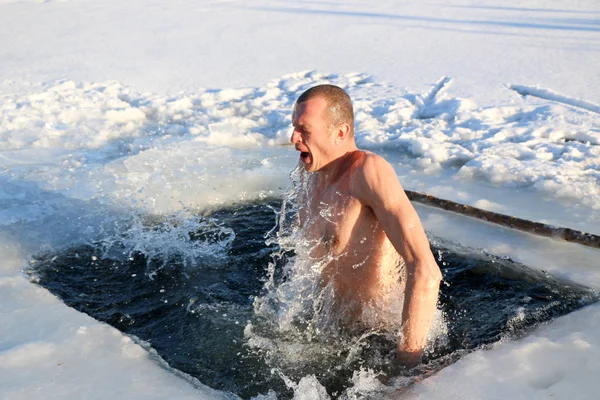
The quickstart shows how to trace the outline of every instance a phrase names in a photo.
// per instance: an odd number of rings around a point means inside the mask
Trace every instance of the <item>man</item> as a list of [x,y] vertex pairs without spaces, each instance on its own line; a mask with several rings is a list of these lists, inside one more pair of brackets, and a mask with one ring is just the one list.
[[[307,235],[318,243],[314,250],[319,257],[329,252],[330,258],[321,273],[323,285],[332,284],[341,304],[352,303],[363,309],[379,301],[390,294],[390,288],[398,288],[398,253],[405,264],[404,301],[401,312],[402,320],[402,333],[398,342],[398,359],[407,364],[414,364],[420,361],[435,314],[441,274],[432,254],[419,218],[399,182],[392,166],[381,157],[357,148],[354,138],[354,120],[351,100],[343,89],[332,85],[319,85],[304,92],[297,100],[292,116],[294,129],[290,140],[300,154],[300,162],[311,177],[307,194],[298,199],[300,224]],[[360,319],[361,310],[349,314]]]

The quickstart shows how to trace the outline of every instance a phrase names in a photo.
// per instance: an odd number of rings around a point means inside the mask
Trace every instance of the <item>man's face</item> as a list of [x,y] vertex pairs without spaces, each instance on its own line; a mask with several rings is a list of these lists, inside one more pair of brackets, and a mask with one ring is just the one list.
[[290,140],[295,146],[296,150],[300,152],[300,159],[308,172],[314,172],[319,170],[335,159],[333,156],[334,140],[334,136],[331,132],[330,127],[330,123],[326,117],[327,103],[325,99],[321,97],[317,97],[302,103],[296,103],[292,117],[294,129]]

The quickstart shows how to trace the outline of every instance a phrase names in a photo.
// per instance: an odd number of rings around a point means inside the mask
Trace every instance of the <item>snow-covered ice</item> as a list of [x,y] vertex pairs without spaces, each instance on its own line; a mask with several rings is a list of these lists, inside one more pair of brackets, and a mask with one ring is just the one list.
[[[298,159],[287,144],[293,100],[305,87],[329,81],[347,89],[355,101],[358,145],[384,155],[393,163],[404,187],[505,214],[600,234],[600,73],[600,6],[596,0],[564,0],[397,2],[391,0],[330,2],[271,0],[252,1],[154,1],[74,0],[54,1],[0,0],[0,392],[0,398],[205,398],[228,397],[166,367],[155,354],[114,329],[67,307],[47,291],[29,282],[20,272],[30,255],[44,248],[59,248],[75,241],[101,237],[109,219],[127,212],[165,214],[278,195],[288,183],[288,174]],[[475,352],[398,396],[413,398],[564,398],[595,399],[595,377],[600,367],[600,343],[595,336],[600,322],[600,307],[591,306],[552,322],[525,338]],[[599,251],[524,234],[419,206],[425,226],[433,234],[504,256],[596,288],[600,288]],[[316,377],[307,376],[295,385],[298,398],[324,395]],[[362,370],[354,377],[355,391],[379,390],[372,374]]]

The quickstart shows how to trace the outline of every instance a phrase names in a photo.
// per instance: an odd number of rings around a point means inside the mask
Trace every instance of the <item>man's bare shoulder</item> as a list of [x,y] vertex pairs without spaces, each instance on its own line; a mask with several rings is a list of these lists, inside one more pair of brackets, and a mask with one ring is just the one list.
[[397,179],[395,172],[391,164],[382,157],[369,151],[359,150],[357,155],[355,156],[356,160],[354,161],[352,170],[350,172],[350,178],[353,185],[369,185],[376,183],[375,181],[392,178]]
[[349,175],[350,191],[352,196],[356,198],[363,203],[369,205],[373,205],[382,200],[382,196],[386,197],[395,196],[402,189],[395,171],[390,163],[380,156],[371,152],[365,151],[360,151],[360,155],[357,155],[357,159]]

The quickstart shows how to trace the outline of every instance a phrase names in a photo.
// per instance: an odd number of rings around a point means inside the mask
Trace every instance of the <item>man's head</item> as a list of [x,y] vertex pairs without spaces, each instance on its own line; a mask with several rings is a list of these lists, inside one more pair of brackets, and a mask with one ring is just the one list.
[[300,157],[308,171],[313,172],[321,169],[348,151],[355,149],[354,136],[354,119],[351,99],[343,89],[333,85],[320,85],[309,89],[302,94],[296,102],[292,117],[294,129],[290,140],[301,153]]
[[341,88],[334,85],[324,84],[310,88],[300,95],[296,102],[297,105],[318,97],[322,97],[327,103],[327,108],[323,117],[327,119],[332,128],[342,123],[347,123],[350,127],[350,134],[353,135],[354,131],[354,116],[352,102],[348,94]]

